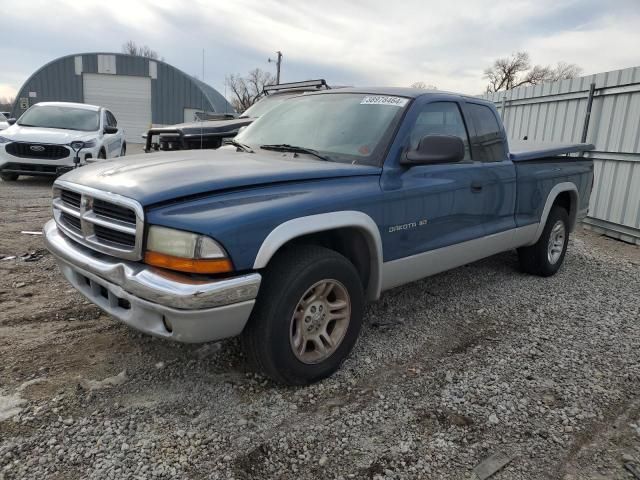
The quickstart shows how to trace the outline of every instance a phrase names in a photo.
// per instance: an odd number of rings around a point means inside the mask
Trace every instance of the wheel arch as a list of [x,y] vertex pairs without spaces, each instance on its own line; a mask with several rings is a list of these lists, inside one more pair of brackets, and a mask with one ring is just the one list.
[[567,208],[569,216],[569,230],[573,231],[575,227],[577,219],[577,214],[579,206],[579,194],[577,186],[572,182],[563,182],[554,186],[550,191],[547,197],[542,213],[540,221],[533,240],[530,245],[537,242],[543,231],[552,207],[555,205],[560,205]]
[[[381,289],[382,246],[380,234],[377,226],[370,216],[362,212],[356,211],[339,211],[296,218],[283,223],[277,227],[266,237],[261,246],[254,262],[253,269],[265,268],[276,253],[286,246],[296,242],[311,241],[316,241],[321,244],[337,242],[341,247],[333,249],[345,255],[353,262],[365,281],[365,290],[367,299],[374,300],[379,297]],[[363,258],[360,246],[366,246],[368,263]],[[350,236],[349,232],[357,231],[358,236]]]

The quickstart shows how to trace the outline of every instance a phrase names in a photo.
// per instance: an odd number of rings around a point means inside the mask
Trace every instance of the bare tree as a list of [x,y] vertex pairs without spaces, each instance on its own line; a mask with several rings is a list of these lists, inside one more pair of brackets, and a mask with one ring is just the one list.
[[486,91],[493,92],[501,90],[514,88],[523,84],[521,78],[530,68],[530,61],[529,54],[525,52],[518,52],[508,57],[500,58],[495,61],[492,67],[486,69],[483,76],[489,80],[489,84]]
[[236,110],[241,113],[255,103],[263,93],[264,86],[272,85],[276,83],[276,79],[273,75],[258,68],[249,72],[247,76],[243,77],[238,74],[227,75],[225,82],[235,97],[230,101]]
[[529,54],[522,51],[515,53],[508,57],[500,58],[495,61],[493,65],[485,70],[484,75],[489,81],[487,88],[487,92],[494,92],[502,90],[507,90],[527,85],[535,85],[549,81],[553,81],[570,78],[574,78],[579,75],[583,71],[580,67],[574,64],[569,64],[565,62],[559,62],[556,67],[536,65],[532,66]]
[[146,45],[140,46],[136,44],[133,40],[129,40],[122,45],[122,52],[129,55],[138,56],[156,60],[160,59],[159,54],[148,46]]
[[437,87],[431,84],[428,84],[422,81],[419,81],[412,83],[409,88],[422,89],[437,90]]
[[556,67],[552,71],[552,80],[555,81],[575,78],[581,75],[583,71],[583,69],[577,65],[564,62],[558,62]]

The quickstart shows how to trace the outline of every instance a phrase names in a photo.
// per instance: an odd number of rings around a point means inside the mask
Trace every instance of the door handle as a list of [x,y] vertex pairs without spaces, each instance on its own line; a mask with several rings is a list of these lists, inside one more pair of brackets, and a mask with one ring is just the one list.
[[477,181],[472,181],[471,186],[471,191],[475,193],[478,193],[482,191],[483,186],[481,182]]

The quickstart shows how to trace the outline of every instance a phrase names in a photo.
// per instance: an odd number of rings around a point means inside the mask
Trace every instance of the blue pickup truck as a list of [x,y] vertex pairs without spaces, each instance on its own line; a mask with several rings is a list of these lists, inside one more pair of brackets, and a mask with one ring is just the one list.
[[44,228],[46,242],[68,281],[95,304],[127,325],[153,335],[183,342],[207,342],[240,335],[249,360],[260,370],[280,383],[301,385],[332,375],[353,348],[362,325],[365,302],[377,300],[383,291],[510,249],[517,249],[523,271],[546,277],[557,272],[565,257],[569,235],[578,220],[586,215],[593,181],[593,163],[579,153],[594,147],[585,144],[529,146],[509,149],[500,117],[492,104],[470,96],[400,88],[346,89],[314,93],[292,98],[255,121],[228,145],[214,151],[181,151],[117,159],[76,169],[57,179],[53,187],[53,218]]

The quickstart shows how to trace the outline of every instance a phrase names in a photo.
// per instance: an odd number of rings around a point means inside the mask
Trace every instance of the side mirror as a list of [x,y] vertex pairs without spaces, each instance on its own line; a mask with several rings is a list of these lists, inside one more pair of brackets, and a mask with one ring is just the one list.
[[16,122],[16,118],[9,118],[8,120],[7,118],[7,123],[10,125],[14,125]]
[[419,143],[417,149],[408,151],[405,157],[401,160],[401,164],[406,165],[421,165],[447,163],[457,163],[464,159],[465,153],[464,143],[459,137],[439,134],[427,135],[421,138]]
[[109,126],[105,126],[103,130],[103,133],[106,134],[115,134],[118,132],[118,128],[117,127]]

